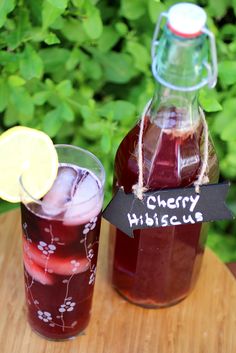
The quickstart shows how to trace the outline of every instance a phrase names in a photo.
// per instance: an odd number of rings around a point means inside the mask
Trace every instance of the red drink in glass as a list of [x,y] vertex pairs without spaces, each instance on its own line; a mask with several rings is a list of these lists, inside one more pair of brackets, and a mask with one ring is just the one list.
[[[21,206],[23,235],[23,254],[26,296],[29,322],[33,330],[47,338],[57,340],[71,338],[82,332],[87,326],[89,321],[95,280],[103,195],[104,172],[98,160],[94,159],[97,164],[96,170],[79,167],[77,165],[69,163],[71,159],[66,156],[66,163],[59,164],[58,176],[51,189],[42,200],[34,202],[27,197],[27,201],[23,199]],[[58,147],[59,161],[64,159],[60,158],[64,147]],[[78,149],[74,152],[84,153],[85,151]]]

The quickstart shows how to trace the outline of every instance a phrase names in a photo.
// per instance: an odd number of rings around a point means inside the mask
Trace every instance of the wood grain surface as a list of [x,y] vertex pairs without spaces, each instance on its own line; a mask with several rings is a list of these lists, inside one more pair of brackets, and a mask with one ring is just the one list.
[[104,222],[102,227],[98,269],[91,321],[84,335],[70,341],[60,342],[47,341],[32,332],[26,321],[24,303],[23,268],[21,261],[21,243],[19,211],[13,211],[0,217],[0,278],[1,282],[0,291],[0,353],[7,353],[236,353],[236,281],[225,265],[219,261],[210,250],[206,250],[202,271],[196,287],[192,294],[185,300],[177,305],[167,309],[144,309],[128,303],[117,294],[110,286],[108,276],[107,254],[108,244],[108,224]]

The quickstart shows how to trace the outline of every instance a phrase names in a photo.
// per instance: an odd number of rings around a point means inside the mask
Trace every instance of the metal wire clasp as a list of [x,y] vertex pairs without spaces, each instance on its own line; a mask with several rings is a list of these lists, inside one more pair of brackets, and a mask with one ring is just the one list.
[[157,60],[156,49],[159,44],[158,38],[162,21],[164,18],[168,19],[168,13],[163,11],[160,15],[155,28],[153,36],[151,49],[152,63],[152,71],[154,76],[157,81],[166,86],[174,90],[183,91],[192,91],[197,90],[201,88],[206,85],[211,88],[215,86],[217,82],[217,76],[218,72],[217,65],[217,56],[215,40],[214,34],[205,27],[201,31],[207,35],[210,43],[210,50],[211,62],[205,62],[202,64],[206,67],[207,73],[207,77],[203,78],[201,82],[193,86],[189,87],[180,86],[176,86],[168,82],[161,78],[157,71]]
[[164,12],[162,12],[159,17],[156,24],[152,40],[151,53],[152,61],[153,61],[155,56],[156,50],[156,48],[159,44],[158,36],[159,36],[160,29],[161,23],[164,18],[168,18],[168,13]]

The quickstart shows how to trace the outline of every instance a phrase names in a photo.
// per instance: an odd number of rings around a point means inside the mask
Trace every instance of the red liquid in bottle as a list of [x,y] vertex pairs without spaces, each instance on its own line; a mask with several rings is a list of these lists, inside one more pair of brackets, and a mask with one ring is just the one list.
[[[114,254],[113,283],[118,292],[133,303],[148,307],[157,307],[168,306],[177,302],[186,297],[196,281],[200,269],[206,236],[206,224],[197,223],[159,228],[138,230],[134,231],[134,238],[129,237],[117,229],[116,234]],[[161,119],[152,122],[146,116],[143,138],[144,184],[150,190],[190,186],[196,180],[201,162],[201,153],[200,149],[202,137],[202,126],[200,122],[194,126],[183,129],[177,129],[179,116],[177,109],[173,108],[163,112],[165,127],[159,126]],[[131,192],[138,179],[137,152],[137,146],[139,131],[139,127],[137,124],[123,140],[117,152],[115,163],[115,178],[118,186],[123,186],[126,192]],[[218,178],[217,158],[210,147],[209,176],[211,182],[216,182]]]
[[[23,253],[26,297],[29,323],[34,330],[43,336],[52,339],[66,339],[75,336],[86,328],[89,321],[95,280],[101,213],[96,213],[96,207],[91,206],[91,212],[84,221],[79,220],[83,205],[76,209],[78,216],[73,217],[72,222],[63,215],[59,214],[50,216],[43,213],[41,206],[32,203],[27,206],[21,204],[23,235]],[[93,186],[98,182],[94,180]]]

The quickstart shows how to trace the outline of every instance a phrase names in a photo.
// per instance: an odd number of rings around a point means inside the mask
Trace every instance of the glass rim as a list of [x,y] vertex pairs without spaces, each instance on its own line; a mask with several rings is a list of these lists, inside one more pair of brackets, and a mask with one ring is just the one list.
[[[73,202],[69,201],[62,206],[58,207],[54,206],[50,207],[51,206],[47,206],[48,209],[54,210],[56,209],[61,211],[62,212],[68,208],[69,206],[74,207],[85,204],[101,193],[103,193],[105,181],[106,173],[105,175],[105,170],[102,164],[98,158],[91,152],[83,148],[74,145],[64,144],[56,144],[53,146],[57,149],[58,148],[62,148],[69,149],[81,152],[88,155],[89,157],[95,161],[100,168],[101,172],[101,176],[99,179],[96,175],[96,179],[97,178],[101,184],[101,185],[97,192],[94,194],[89,198],[81,202],[71,203]],[[32,196],[26,188],[23,182],[23,175],[25,174],[21,174],[19,178],[19,182],[20,186],[23,191],[27,196],[27,202],[21,201],[23,204],[27,204],[31,202],[33,202],[38,205],[42,206],[43,205],[43,201],[37,199]],[[91,170],[90,173],[94,174]]]

